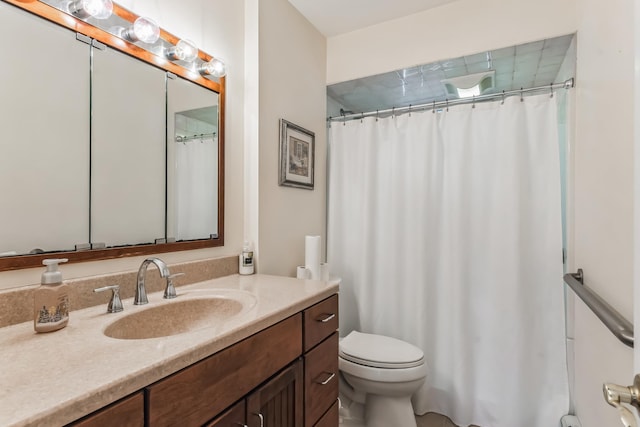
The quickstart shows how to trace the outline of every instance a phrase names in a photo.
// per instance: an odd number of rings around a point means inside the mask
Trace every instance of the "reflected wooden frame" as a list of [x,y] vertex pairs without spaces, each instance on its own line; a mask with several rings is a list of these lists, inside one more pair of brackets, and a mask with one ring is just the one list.
[[[218,158],[218,235],[208,239],[156,244],[147,244],[79,251],[58,251],[41,254],[0,257],[0,271],[5,271],[37,267],[42,266],[42,260],[49,258],[68,258],[70,262],[82,262],[153,254],[224,246],[224,182],[225,170],[224,166],[225,150],[224,145],[225,132],[226,78],[222,77],[216,82],[190,72],[184,68],[166,59],[111,34],[82,20],[73,17],[44,3],[34,0],[0,0],[13,5],[47,20],[89,37],[156,67],[175,74],[218,93],[219,97]],[[133,23],[139,16],[114,2],[113,13],[126,21]],[[165,41],[174,45],[179,41],[178,37],[160,28],[160,37]],[[206,62],[214,57],[200,50],[197,57]]]

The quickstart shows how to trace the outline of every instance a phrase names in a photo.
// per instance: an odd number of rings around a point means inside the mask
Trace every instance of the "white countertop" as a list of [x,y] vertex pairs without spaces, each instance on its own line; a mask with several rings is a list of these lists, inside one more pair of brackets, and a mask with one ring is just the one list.
[[[45,334],[34,333],[32,321],[0,328],[0,425],[4,427],[15,426],[60,426],[75,420],[200,360],[284,319],[337,292],[337,282],[325,282],[264,275],[232,275],[177,288],[178,297],[174,300],[164,300],[161,293],[149,294],[149,304],[145,306],[134,306],[131,299],[123,300],[124,312],[106,314],[106,304],[71,312],[68,326],[61,330]],[[114,321],[135,311],[204,294],[235,294],[245,302],[245,308],[237,315],[223,322],[194,331],[166,337],[136,340],[111,339],[103,334],[103,330]],[[141,328],[153,328],[155,325],[140,325]]]

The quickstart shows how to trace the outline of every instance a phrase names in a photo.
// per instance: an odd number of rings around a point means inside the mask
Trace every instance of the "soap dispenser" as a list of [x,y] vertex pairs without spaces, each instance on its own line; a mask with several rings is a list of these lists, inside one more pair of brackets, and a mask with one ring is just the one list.
[[59,263],[67,262],[69,259],[45,259],[42,264],[46,266],[46,271],[42,273],[41,282],[41,286],[35,290],[34,301],[34,328],[36,332],[52,332],[63,328],[67,325],[69,318],[69,307],[68,286],[62,282],[62,275],[58,268]]
[[253,246],[249,241],[245,241],[243,245],[242,251],[239,257],[239,275],[249,275],[254,274],[254,255]]

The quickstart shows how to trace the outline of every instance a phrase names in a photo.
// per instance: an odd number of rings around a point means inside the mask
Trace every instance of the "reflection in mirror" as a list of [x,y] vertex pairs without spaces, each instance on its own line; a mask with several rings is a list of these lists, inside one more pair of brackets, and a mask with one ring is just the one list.
[[[5,3],[0,3],[0,39],[7,41],[3,46],[3,57],[10,62],[0,68],[0,126],[3,135],[0,139],[0,193],[2,197],[2,221],[0,225],[0,253],[4,256],[15,254],[27,254],[32,251],[73,250],[77,243],[88,242],[89,166],[89,46],[77,41],[74,33],[25,12]],[[53,67],[47,64],[59,64]]]
[[[198,49],[195,58],[168,54],[181,40],[162,28],[156,42],[135,41],[117,28],[130,28],[139,16],[113,2],[113,17],[105,20],[71,14],[66,0],[0,0],[0,35],[5,41],[3,55],[12,62],[0,70],[0,123],[4,131],[0,146],[0,192],[3,196],[4,220],[0,227],[0,271],[41,266],[42,259],[56,255],[74,262],[222,246],[224,242],[224,145],[225,78],[213,65],[219,60]],[[197,133],[212,134],[212,143],[202,143],[212,153],[207,164],[194,166],[185,173],[174,165],[194,156],[175,149],[175,120],[194,121],[193,110],[208,113],[212,119],[201,119]],[[168,117],[167,112],[168,96],[174,104]],[[179,127],[179,132],[193,132],[194,127]],[[186,96],[178,92],[184,88],[190,93]],[[167,82],[167,75],[176,76],[175,80]],[[199,161],[208,154],[195,154]],[[104,44],[107,50],[96,50]]]
[[93,48],[91,159],[91,244],[105,243],[107,247],[135,244],[153,243],[156,239],[165,237],[165,72],[113,49],[100,50]]
[[218,131],[218,94],[181,78],[174,78],[167,81],[168,152],[168,236],[174,236],[178,240],[207,239],[218,234]]

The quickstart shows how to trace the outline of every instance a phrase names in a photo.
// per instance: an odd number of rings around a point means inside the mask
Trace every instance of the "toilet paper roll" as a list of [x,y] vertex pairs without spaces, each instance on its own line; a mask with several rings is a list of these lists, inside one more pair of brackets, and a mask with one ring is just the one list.
[[329,264],[327,263],[321,263],[320,268],[320,272],[321,280],[326,281],[328,281],[330,276],[329,268]]
[[317,280],[321,280],[320,273],[321,245],[321,236],[311,236],[307,235],[305,238],[305,266],[310,272],[310,279]]
[[297,266],[296,273],[296,277],[299,279],[305,279],[305,280],[310,278],[310,271],[306,268],[303,266]]

